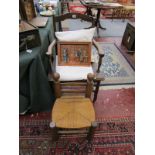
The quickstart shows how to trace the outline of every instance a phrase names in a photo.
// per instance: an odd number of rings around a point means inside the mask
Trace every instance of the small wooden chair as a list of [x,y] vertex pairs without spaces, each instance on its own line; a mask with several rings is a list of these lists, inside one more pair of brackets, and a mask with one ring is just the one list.
[[53,77],[54,81],[54,86],[55,94],[57,98],[54,104],[51,114],[51,121],[50,126],[53,130],[53,141],[57,141],[59,137],[59,134],[64,134],[62,133],[69,134],[77,133],[75,134],[86,132],[88,133],[87,138],[88,142],[90,142],[92,138],[94,133],[94,129],[97,127],[97,123],[95,121],[95,113],[92,101],[90,99],[93,86],[93,81],[94,75],[89,73],[87,76],[87,81],[86,83],[82,82],[77,83],[77,82],[60,83],[59,79],[60,77],[59,73],[54,73]]

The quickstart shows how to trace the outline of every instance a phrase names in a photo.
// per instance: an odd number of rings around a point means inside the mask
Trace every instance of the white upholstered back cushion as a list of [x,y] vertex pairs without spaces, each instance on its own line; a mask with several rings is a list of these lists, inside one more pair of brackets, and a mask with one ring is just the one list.
[[72,31],[71,31],[55,32],[56,38],[60,41],[70,41],[85,42],[92,42],[93,37],[95,32],[95,28],[90,28],[92,29],[84,29]]

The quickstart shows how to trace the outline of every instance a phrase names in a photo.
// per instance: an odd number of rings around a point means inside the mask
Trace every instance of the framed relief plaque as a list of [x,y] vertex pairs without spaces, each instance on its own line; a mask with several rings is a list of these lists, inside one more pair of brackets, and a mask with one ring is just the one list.
[[91,42],[58,42],[57,49],[58,47],[58,65],[63,66],[90,66],[91,64]]

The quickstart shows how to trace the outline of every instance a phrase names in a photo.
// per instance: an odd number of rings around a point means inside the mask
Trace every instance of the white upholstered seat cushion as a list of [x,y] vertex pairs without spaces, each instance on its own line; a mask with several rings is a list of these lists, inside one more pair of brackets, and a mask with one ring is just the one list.
[[56,72],[60,74],[60,81],[70,81],[81,80],[85,80],[87,79],[87,75],[88,73],[92,73],[93,74],[92,66],[82,67],[84,66],[58,66],[58,59],[56,55]]

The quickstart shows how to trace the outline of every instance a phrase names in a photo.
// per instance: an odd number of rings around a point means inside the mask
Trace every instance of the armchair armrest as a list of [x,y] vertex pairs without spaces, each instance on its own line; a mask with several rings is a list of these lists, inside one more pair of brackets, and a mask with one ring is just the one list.
[[[47,57],[48,56],[51,67],[51,75],[55,70],[56,66],[56,62],[55,58],[56,56],[53,51],[55,51],[53,49],[56,44],[56,40],[51,41],[53,42],[48,46],[48,51],[46,53]],[[50,77],[49,77],[50,79],[52,78]]]
[[51,56],[52,54],[52,50],[56,44],[56,40],[54,39],[50,45],[49,44],[48,51],[47,50],[46,55]]
[[104,73],[103,73],[99,72],[101,73],[96,73],[94,81],[104,81],[105,80],[105,76]]
[[99,60],[98,65],[97,72],[99,72],[101,64],[102,64],[102,59],[104,56],[104,52],[100,47],[98,43],[93,39],[92,44],[93,42],[93,44],[97,50],[99,56]]
[[93,41],[92,42],[96,49],[97,49],[99,56],[103,56],[102,57],[104,56],[104,51],[101,49],[99,43],[98,45],[98,41],[97,43],[93,38]]

